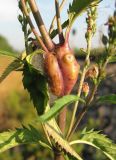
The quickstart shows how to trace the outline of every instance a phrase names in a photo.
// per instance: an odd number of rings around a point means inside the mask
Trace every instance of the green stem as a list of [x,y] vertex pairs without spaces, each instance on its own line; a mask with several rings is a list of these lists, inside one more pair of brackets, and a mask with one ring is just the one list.
[[88,109],[90,104],[93,100],[97,89],[98,87],[98,85],[94,85],[93,89],[90,96],[89,97],[87,101],[85,106],[84,106],[82,110],[79,114],[74,125],[73,124],[72,130],[69,135],[68,137],[68,141],[69,140],[75,131],[82,119],[86,113]]
[[[78,90],[77,93],[77,94],[80,98],[81,95],[83,82],[84,82],[85,76],[88,66],[90,63],[89,57],[91,52],[91,47],[92,33],[90,34],[89,35],[87,46],[87,55],[85,61],[85,65],[84,65],[81,77]],[[70,135],[74,124],[75,118],[79,103],[79,101],[77,101],[74,106],[73,113],[72,112],[72,117],[71,121],[67,135],[67,140]]]
[[37,25],[39,29],[43,39],[49,51],[52,51],[55,47],[47,31],[42,18],[36,3],[35,0],[29,0],[29,4],[32,11],[34,17]]

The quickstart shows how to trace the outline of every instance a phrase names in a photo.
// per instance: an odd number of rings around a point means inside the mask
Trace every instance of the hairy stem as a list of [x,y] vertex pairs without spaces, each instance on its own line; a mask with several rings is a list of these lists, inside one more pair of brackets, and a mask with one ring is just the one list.
[[54,45],[47,31],[42,18],[36,3],[35,0],[30,0],[28,1],[31,9],[34,17],[37,25],[39,29],[43,39],[49,51],[52,51],[54,49]]
[[[50,26],[49,32],[51,35],[52,30],[53,32],[54,25],[56,18],[56,14],[53,18],[52,22]],[[62,1],[59,8],[60,8],[60,12],[61,11],[66,1],[67,0],[62,0]]]
[[22,8],[25,15],[27,19],[31,29],[35,36],[39,44],[45,52],[49,52],[48,51],[42,40],[38,34],[32,22],[26,7],[25,0],[21,0]]
[[60,43],[63,44],[64,42],[64,38],[61,24],[60,15],[59,2],[58,0],[55,0],[56,14],[57,26],[58,30],[59,38]]

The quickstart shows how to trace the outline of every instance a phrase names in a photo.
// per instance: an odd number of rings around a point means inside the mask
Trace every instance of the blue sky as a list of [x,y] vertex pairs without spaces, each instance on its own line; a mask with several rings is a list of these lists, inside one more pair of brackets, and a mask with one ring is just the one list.
[[[21,27],[17,19],[17,17],[19,13],[18,4],[18,0],[4,0],[0,2],[0,34],[1,34],[7,38],[12,46],[16,49],[21,50],[24,48],[24,43],[23,34],[21,30]],[[97,28],[97,33],[94,38],[92,44],[93,47],[97,47],[100,43],[99,35],[100,31],[104,31],[105,33],[105,28],[103,24],[106,22],[108,17],[113,14],[115,0],[103,0],[100,5],[98,9],[98,13]],[[77,31],[77,35],[74,37],[70,36],[70,43],[72,47],[81,47],[81,48],[86,46],[85,40],[84,38],[84,34],[86,30],[86,25],[85,20],[86,14],[81,15],[76,21],[73,26],[74,29],[75,27]],[[39,7],[42,14],[42,16],[47,27],[48,28],[49,28],[51,20],[55,13],[54,6],[54,0],[40,0],[36,2],[39,4]],[[69,2],[72,2],[72,0],[67,0],[66,6],[64,8],[61,14],[62,18],[62,22],[64,22],[65,18],[67,18],[67,11]],[[60,0],[59,0],[60,2],[62,1]]]

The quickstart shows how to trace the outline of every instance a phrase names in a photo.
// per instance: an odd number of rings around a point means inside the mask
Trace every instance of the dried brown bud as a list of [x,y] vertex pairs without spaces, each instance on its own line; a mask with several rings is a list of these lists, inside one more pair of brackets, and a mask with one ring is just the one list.
[[84,93],[85,97],[87,97],[89,92],[89,86],[87,82],[84,82],[82,88],[82,92]]
[[98,67],[95,65],[94,64],[91,68],[90,67],[86,73],[85,77],[88,78],[93,78],[91,79],[97,78],[98,74],[99,74]]

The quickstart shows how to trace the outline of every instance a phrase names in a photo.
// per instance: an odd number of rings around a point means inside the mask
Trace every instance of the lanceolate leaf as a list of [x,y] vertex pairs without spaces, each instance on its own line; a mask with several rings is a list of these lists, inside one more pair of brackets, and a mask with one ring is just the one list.
[[22,144],[26,144],[37,143],[41,140],[41,141],[43,140],[40,133],[33,127],[31,125],[30,128],[27,128],[25,127],[21,129],[16,129],[15,131],[11,131],[0,133],[0,153],[5,151],[11,148]]
[[116,94],[110,94],[112,95],[107,95],[99,97],[97,100],[97,102],[101,103],[105,103],[116,104]]
[[57,99],[59,100],[56,100],[54,104],[49,111],[44,114],[45,115],[40,116],[39,120],[40,118],[40,121],[45,122],[48,120],[49,120],[55,116],[57,115],[55,114],[58,114],[64,106],[76,101],[80,101],[79,100],[83,102],[85,101],[83,100],[77,96],[73,95],[68,95],[66,96],[62,96],[64,97]]
[[86,11],[87,8],[91,6],[95,6],[100,0],[73,0],[72,4],[69,5],[69,11],[68,9],[69,19],[69,24],[72,25],[72,24],[77,17],[82,13],[84,12],[82,11]]
[[19,58],[17,54],[15,53],[8,52],[6,51],[0,50],[0,55],[11,56],[9,57]]
[[0,77],[0,83],[13,71],[17,70],[18,69],[22,66],[23,63],[18,59],[16,59],[10,63],[4,71]]
[[70,142],[70,145],[77,144],[86,144],[94,147],[102,151],[109,159],[114,160],[116,159],[116,144],[112,144],[114,143],[104,135],[99,133],[98,131],[92,131],[92,130],[89,132],[83,132],[82,137],[80,140],[78,140]]

